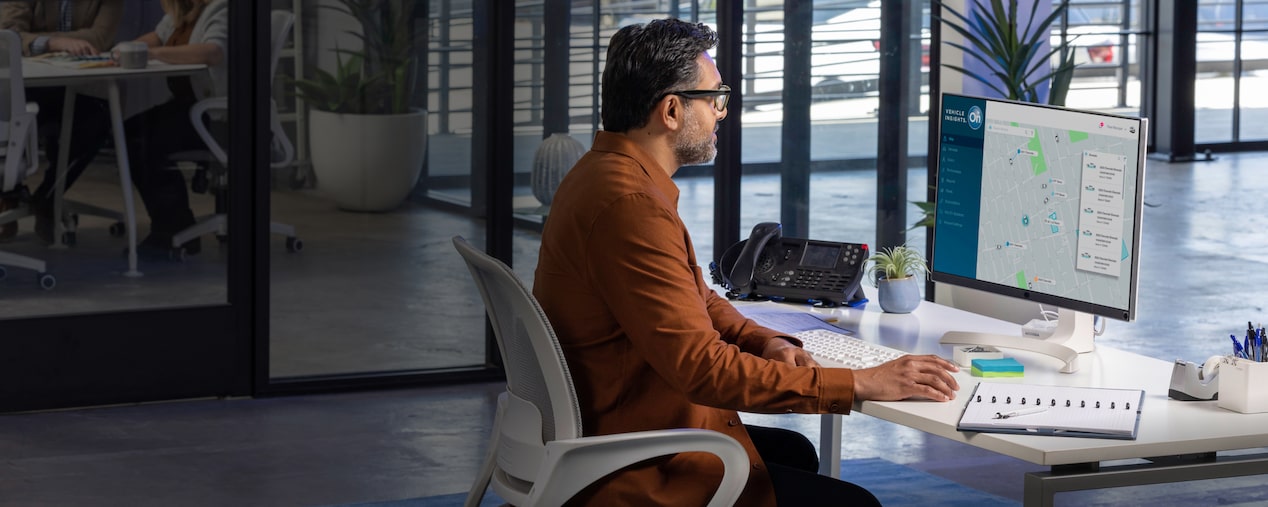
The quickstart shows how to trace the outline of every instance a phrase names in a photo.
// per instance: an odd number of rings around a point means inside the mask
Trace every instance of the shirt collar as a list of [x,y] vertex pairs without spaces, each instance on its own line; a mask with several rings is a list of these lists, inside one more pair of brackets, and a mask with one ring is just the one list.
[[597,131],[591,149],[593,151],[612,153],[627,156],[637,161],[647,176],[652,180],[653,184],[671,200],[676,208],[678,203],[679,189],[664,169],[657,161],[624,135],[605,131]]

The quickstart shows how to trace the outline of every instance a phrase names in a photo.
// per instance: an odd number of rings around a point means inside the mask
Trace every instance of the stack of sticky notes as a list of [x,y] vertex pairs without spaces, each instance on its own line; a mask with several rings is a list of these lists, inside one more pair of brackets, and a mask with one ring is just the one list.
[[971,363],[971,375],[977,377],[1023,377],[1024,373],[1024,366],[1013,358],[1007,357],[996,359],[973,359]]

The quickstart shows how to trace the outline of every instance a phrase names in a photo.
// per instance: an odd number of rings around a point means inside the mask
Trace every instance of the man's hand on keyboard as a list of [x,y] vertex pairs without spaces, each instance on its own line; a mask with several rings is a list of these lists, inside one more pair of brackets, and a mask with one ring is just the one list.
[[954,398],[959,386],[950,373],[960,371],[954,364],[940,357],[932,355],[907,355],[875,367],[854,371],[854,383],[855,399],[862,400],[893,401],[919,397],[937,401],[947,401]]
[[766,359],[784,362],[800,366],[819,366],[819,363],[804,349],[782,338],[777,337],[767,342],[762,353],[762,357]]

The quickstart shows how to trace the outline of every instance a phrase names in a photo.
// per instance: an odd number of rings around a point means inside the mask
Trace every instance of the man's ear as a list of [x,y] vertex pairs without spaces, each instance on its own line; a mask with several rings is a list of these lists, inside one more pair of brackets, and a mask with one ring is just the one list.
[[664,97],[655,109],[655,116],[661,123],[666,130],[675,131],[681,128],[685,104],[682,101],[678,96],[671,94]]

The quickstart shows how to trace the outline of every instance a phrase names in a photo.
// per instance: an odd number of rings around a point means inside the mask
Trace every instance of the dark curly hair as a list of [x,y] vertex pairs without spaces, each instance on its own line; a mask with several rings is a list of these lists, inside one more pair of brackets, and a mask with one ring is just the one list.
[[601,115],[604,131],[624,132],[645,126],[654,104],[671,91],[693,88],[699,79],[699,70],[696,60],[701,54],[715,47],[718,41],[717,34],[707,25],[670,18],[622,27],[610,40],[601,83]]

